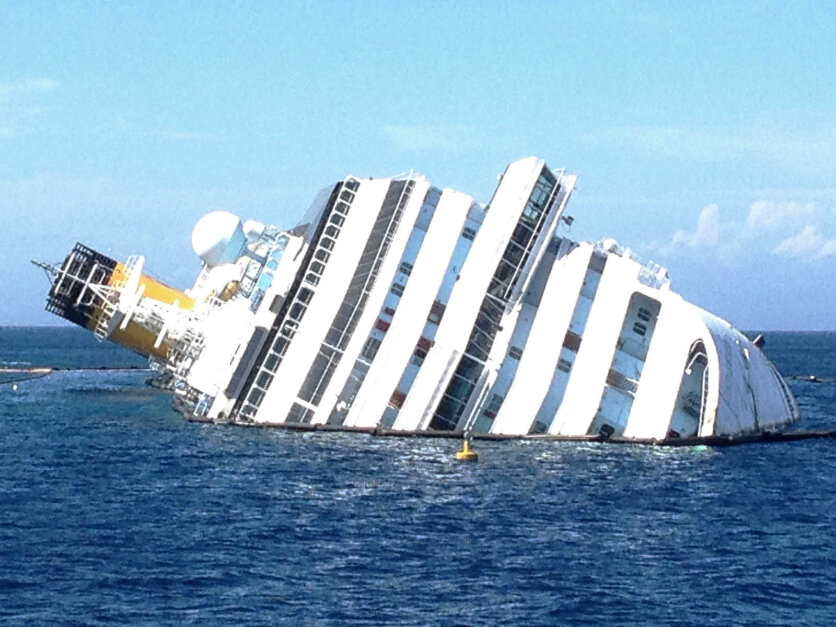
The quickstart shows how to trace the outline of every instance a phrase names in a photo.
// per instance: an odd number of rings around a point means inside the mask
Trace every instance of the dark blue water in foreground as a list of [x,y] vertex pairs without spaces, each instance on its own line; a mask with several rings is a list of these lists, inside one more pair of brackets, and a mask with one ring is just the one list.
[[[479,441],[480,462],[469,466],[452,461],[457,442],[247,429],[186,423],[169,409],[169,397],[144,386],[144,372],[129,371],[64,371],[0,388],[0,622],[99,624],[145,623],[434,624],[836,624],[836,440],[663,450],[629,445]],[[141,362],[74,329],[0,329],[0,361],[64,366],[135,365]],[[767,335],[767,351],[785,375],[836,377],[836,334],[772,334]],[[809,429],[836,428],[836,384],[791,381]]]

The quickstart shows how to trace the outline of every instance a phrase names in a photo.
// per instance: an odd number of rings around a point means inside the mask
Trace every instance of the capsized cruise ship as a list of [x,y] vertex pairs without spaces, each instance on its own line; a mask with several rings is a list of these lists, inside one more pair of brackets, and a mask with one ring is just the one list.
[[298,225],[288,230],[217,211],[204,216],[193,229],[192,244],[203,265],[192,288],[182,292],[144,274],[142,256],[120,262],[78,243],[60,265],[40,264],[52,279],[46,309],[147,357],[155,373],[152,383],[172,391],[180,410],[192,419],[253,425],[316,425],[397,432],[620,437],[640,440],[742,435],[774,430],[799,418],[798,406],[783,379],[763,353],[760,339],[751,341],[725,321],[688,302],[671,290],[668,272],[658,265],[644,264],[613,240],[577,243],[560,234],[572,219],[564,212],[578,177],[531,157],[509,164],[486,206],[457,190],[435,188],[425,177],[412,173],[389,178],[347,178],[320,191]]

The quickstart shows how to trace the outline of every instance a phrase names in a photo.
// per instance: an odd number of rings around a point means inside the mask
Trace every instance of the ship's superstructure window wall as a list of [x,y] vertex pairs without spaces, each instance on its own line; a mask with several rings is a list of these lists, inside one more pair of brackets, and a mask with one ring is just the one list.
[[490,430],[495,419],[514,380],[524,352],[523,348],[527,343],[546,283],[552,269],[560,242],[558,237],[551,241],[541,262],[537,267],[528,289],[523,296],[519,316],[508,346],[507,352],[504,360],[482,408],[477,409],[477,416],[471,429],[475,432],[486,432]]
[[305,379],[288,416],[288,422],[309,422],[321,399],[323,393],[340,361],[365,307],[402,216],[414,185],[410,179],[392,182],[347,289],[341,305]]
[[342,227],[349,212],[360,184],[358,180],[350,177],[336,188],[323,211],[310,253],[307,269],[302,271],[303,281],[297,280],[295,292],[287,307],[279,313],[271,335],[267,340],[267,350],[263,352],[245,384],[245,401],[239,411],[239,416],[245,420],[253,420],[278,369],[314,295],[335,244],[342,231]]
[[567,389],[575,360],[580,347],[593,301],[594,301],[606,262],[607,257],[599,251],[592,251],[587,269],[581,289],[576,302],[569,327],[565,335],[548,391],[535,417],[531,431],[535,433],[544,433],[550,431],[556,415]]
[[487,292],[483,299],[465,351],[438,405],[429,426],[437,430],[452,430],[456,428],[488,358],[501,321],[509,304],[511,296],[547,218],[558,187],[557,177],[544,166],[522,211],[519,219],[497,266]]
[[388,428],[393,426],[431,347],[453,290],[458,280],[460,270],[469,252],[482,221],[483,211],[474,205],[471,210],[457,241],[449,262],[446,267],[443,279],[434,300],[419,339],[414,348],[411,359],[404,369],[396,386],[389,397],[389,401],[380,420],[380,424]]
[[[294,252],[298,251],[301,240],[273,226],[266,227],[259,222],[249,221],[242,239],[233,238],[223,258],[205,260],[200,273],[189,294],[202,304],[186,329],[169,342],[169,349],[165,359],[153,359],[152,367],[160,373],[157,377],[174,381],[175,392],[195,416],[205,417],[210,413],[225,386],[235,387],[243,381],[245,371],[252,365],[250,360],[259,347],[252,342],[252,338],[263,339],[264,332],[255,328],[272,320],[278,311],[296,267],[292,258],[285,260],[284,255],[289,246]],[[212,417],[228,410],[229,399],[224,396],[218,402]],[[161,318],[158,327],[165,328]],[[242,365],[239,356],[247,358]],[[237,350],[246,345],[247,351]]]
[[257,310],[270,287],[289,240],[288,234],[276,234],[264,237],[259,243],[264,245],[264,251],[265,255],[263,263],[253,259],[249,265],[241,284],[241,291],[250,297],[252,312]]
[[660,301],[641,293],[634,293],[631,298],[607,377],[598,411],[589,429],[590,434],[601,433],[606,436],[622,434],[627,425],[633,403],[661,307]]
[[435,213],[441,194],[440,190],[431,187],[426,194],[418,218],[407,242],[402,258],[383,303],[378,313],[378,317],[363,346],[361,353],[356,359],[348,379],[339,394],[338,399],[328,418],[329,424],[343,424],[347,413],[374,360],[392,322],[409,281],[417,257],[425,238],[431,220]]

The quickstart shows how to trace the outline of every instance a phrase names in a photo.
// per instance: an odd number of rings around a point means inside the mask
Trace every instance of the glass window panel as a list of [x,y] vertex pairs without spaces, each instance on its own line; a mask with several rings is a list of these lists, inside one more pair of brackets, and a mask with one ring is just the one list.
[[273,378],[268,372],[261,372],[258,377],[256,384],[261,388],[265,389],[269,388]]
[[306,287],[301,287],[298,291],[297,295],[297,299],[305,304],[309,303],[313,296],[314,292]]
[[329,237],[334,238],[338,237],[340,230],[337,226],[332,225],[328,225],[325,230],[325,235]]

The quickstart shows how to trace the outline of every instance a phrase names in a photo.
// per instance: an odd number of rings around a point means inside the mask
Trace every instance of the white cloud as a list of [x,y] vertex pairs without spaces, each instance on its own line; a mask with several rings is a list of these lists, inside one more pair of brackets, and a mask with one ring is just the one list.
[[815,203],[808,203],[788,202],[778,203],[766,200],[759,200],[751,204],[745,223],[747,228],[756,231],[765,231],[774,229],[781,226],[797,223],[815,216],[820,212]]
[[826,239],[818,230],[816,226],[808,224],[797,234],[787,238],[777,245],[773,250],[773,254],[791,257],[814,258],[822,258],[836,254],[836,239]]
[[704,208],[700,213],[697,222],[696,230],[691,233],[679,229],[674,235],[668,247],[673,248],[682,245],[693,248],[701,246],[713,247],[718,245],[720,241],[720,231],[719,208],[717,204],[710,204]]
[[[813,261],[836,256],[836,239],[829,238],[820,231],[827,213],[817,203],[781,202],[762,200],[752,204],[744,221],[722,221],[718,204],[711,204],[703,208],[693,231],[677,230],[667,244],[650,244],[645,247],[664,255],[675,255],[689,249],[709,249],[716,259],[728,262],[741,261],[769,254],[786,257],[793,257]],[[781,241],[790,230],[787,226],[793,223],[805,225],[801,230]]]

